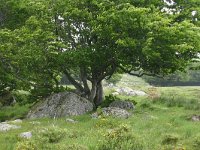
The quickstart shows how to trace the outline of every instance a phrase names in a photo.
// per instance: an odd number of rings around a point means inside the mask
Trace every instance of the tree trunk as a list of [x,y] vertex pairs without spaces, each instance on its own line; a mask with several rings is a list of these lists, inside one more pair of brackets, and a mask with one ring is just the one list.
[[98,82],[94,81],[92,83],[91,93],[90,91],[89,99],[93,104],[94,102],[94,98],[96,97],[97,87],[97,83]]
[[94,102],[95,106],[98,106],[102,103],[103,99],[103,89],[102,82],[99,82],[97,85],[96,91],[96,95],[94,99]]

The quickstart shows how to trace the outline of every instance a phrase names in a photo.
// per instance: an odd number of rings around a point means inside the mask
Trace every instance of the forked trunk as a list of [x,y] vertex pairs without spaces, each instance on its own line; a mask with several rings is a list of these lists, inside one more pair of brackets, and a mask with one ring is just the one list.
[[97,107],[98,106],[102,103],[103,99],[103,89],[102,82],[97,83],[95,80],[93,83],[92,81],[92,88],[89,96],[89,100]]
[[94,102],[95,106],[98,106],[102,103],[103,99],[103,89],[102,82],[100,82],[97,84],[96,95],[94,99]]
[[96,95],[97,87],[97,82],[95,81],[92,82],[92,86],[89,96],[89,100],[94,103],[94,99]]

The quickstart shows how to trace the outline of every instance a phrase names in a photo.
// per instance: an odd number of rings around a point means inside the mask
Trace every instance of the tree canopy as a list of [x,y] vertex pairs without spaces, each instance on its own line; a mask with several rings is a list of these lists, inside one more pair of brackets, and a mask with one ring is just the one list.
[[[65,73],[68,79],[77,89],[82,95],[88,98],[97,105],[101,103],[103,90],[101,83],[103,79],[110,78],[115,72],[123,72],[138,76],[146,75],[161,76],[173,73],[178,70],[183,71],[192,60],[197,57],[200,49],[199,4],[198,0],[189,2],[178,0],[171,5],[161,0],[156,0],[152,2],[147,0],[62,0],[20,0],[16,2],[15,0],[1,0],[0,13],[0,56],[1,90],[7,87],[12,83],[17,83],[21,88],[25,88],[34,91],[38,89],[42,89],[51,93],[59,83],[59,77]],[[75,79],[75,76],[80,78],[81,83]],[[91,87],[88,86],[88,82],[91,82]]]

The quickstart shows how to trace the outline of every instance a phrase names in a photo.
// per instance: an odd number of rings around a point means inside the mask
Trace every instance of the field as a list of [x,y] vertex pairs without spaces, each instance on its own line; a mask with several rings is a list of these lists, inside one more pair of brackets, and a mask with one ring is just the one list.
[[[76,123],[67,122],[66,118],[54,119],[44,119],[30,120],[24,119],[22,123],[18,124],[23,128],[8,131],[6,132],[0,132],[0,149],[5,150],[11,150],[15,149],[22,150],[42,149],[53,150],[57,149],[62,150],[82,150],[86,149],[93,150],[108,150],[113,148],[112,146],[118,147],[116,149],[126,150],[130,149],[129,139],[136,139],[131,149],[140,150],[142,149],[147,150],[200,150],[200,122],[196,122],[191,120],[192,115],[200,115],[200,87],[157,87],[157,88],[149,86],[137,86],[137,88],[142,89],[147,92],[150,96],[142,97],[138,97],[120,96],[121,100],[125,98],[137,103],[132,116],[127,119],[120,119],[109,117],[103,117],[96,119],[92,119],[90,114],[71,118],[77,121]],[[19,138],[18,134],[32,130],[33,136],[30,140]],[[16,112],[13,110],[14,115],[24,114],[18,111],[22,107],[22,110],[27,111],[27,106],[18,106]],[[1,114],[10,113],[10,109],[1,109]],[[110,90],[105,93],[109,94]],[[119,148],[121,144],[123,147]]]

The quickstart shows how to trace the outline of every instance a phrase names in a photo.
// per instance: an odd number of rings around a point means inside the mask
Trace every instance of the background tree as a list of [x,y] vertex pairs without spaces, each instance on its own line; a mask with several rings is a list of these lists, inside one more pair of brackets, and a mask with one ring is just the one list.
[[[178,70],[182,71],[192,59],[196,57],[199,50],[199,28],[197,24],[191,21],[191,18],[183,17],[183,20],[177,19],[183,12],[170,14],[172,13],[162,11],[164,7],[168,7],[163,1],[159,1],[150,2],[145,0],[141,1],[119,0],[115,1],[109,0],[92,1],[84,0],[60,0],[48,1],[40,0],[36,1],[26,0],[20,0],[16,5],[17,11],[22,10],[27,14],[21,26],[9,30],[11,37],[14,37],[11,47],[14,47],[16,61],[20,64],[21,74],[24,80],[28,81],[33,89],[41,88],[50,89],[48,93],[53,90],[53,85],[58,83],[57,76],[65,74],[69,80],[83,96],[87,97],[91,101],[98,105],[102,102],[103,94],[102,80],[111,77],[115,72],[120,71],[138,76],[148,75],[161,76],[172,73]],[[75,79],[78,75],[80,78],[81,83]],[[91,81],[91,88],[87,83]]]

